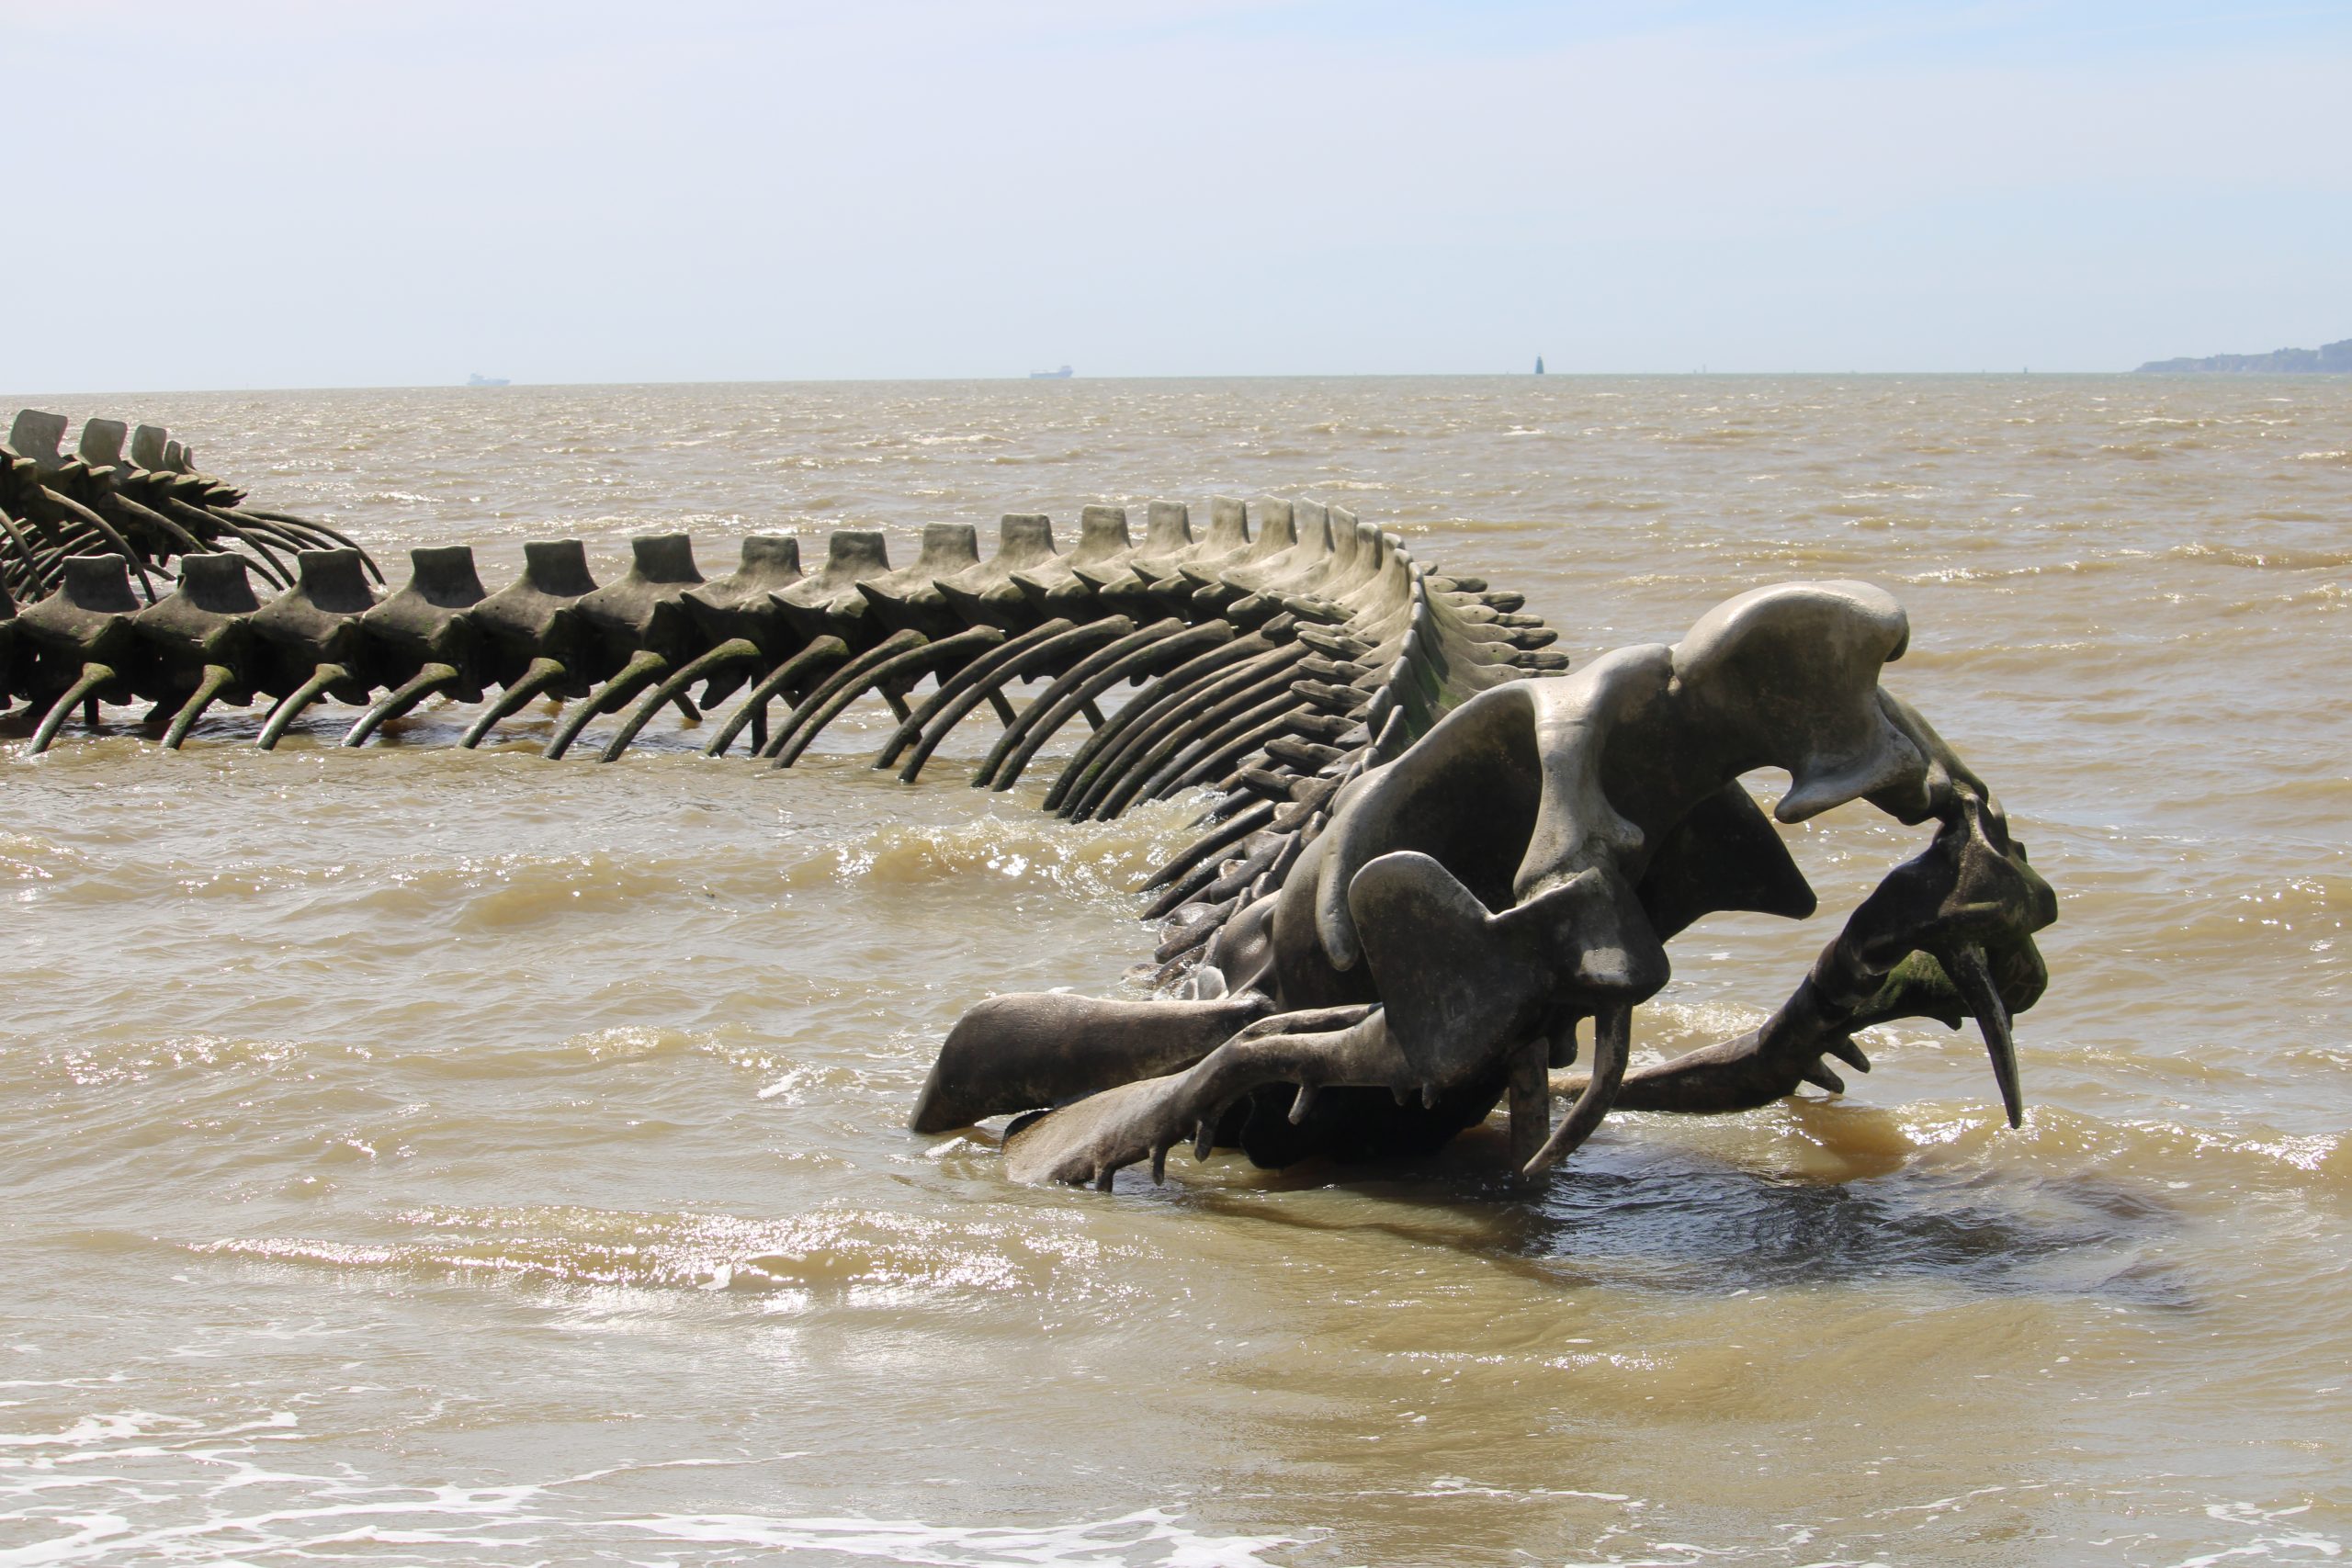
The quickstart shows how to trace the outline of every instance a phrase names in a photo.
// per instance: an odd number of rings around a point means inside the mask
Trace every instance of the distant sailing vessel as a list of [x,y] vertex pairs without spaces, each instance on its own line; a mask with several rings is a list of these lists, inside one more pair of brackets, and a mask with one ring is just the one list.
[[503,388],[511,384],[508,378],[485,377],[478,372],[469,373],[465,385],[470,388]]
[[1061,379],[1071,378],[1074,374],[1072,367],[1066,364],[1054,370],[1034,370],[1028,373],[1028,379]]
[[1543,357],[1539,355],[1535,359],[1533,374],[1540,376],[1545,374],[1545,368]]

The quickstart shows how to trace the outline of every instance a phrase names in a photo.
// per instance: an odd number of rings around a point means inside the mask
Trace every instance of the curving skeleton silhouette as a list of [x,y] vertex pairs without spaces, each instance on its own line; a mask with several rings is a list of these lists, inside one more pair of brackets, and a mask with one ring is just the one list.
[[[704,750],[723,756],[748,729],[752,751],[786,768],[854,701],[878,693],[900,721],[873,761],[912,783],[948,733],[986,704],[1002,729],[971,782],[1004,790],[1076,719],[1092,727],[1045,794],[1046,808],[1086,819],[1206,786],[1203,833],[1154,874],[1147,918],[1165,923],[1148,999],[1007,995],[972,1008],[944,1042],[911,1118],[917,1132],[944,1132],[1008,1112],[1007,1166],[1018,1179],[1108,1184],[1121,1168],[1234,1145],[1261,1165],[1421,1154],[1508,1106],[1513,1163],[1532,1176],[1575,1150],[1613,1107],[1702,1112],[1752,1107],[1869,1064],[1852,1035],[1896,1017],[1977,1021],[2011,1125],[2023,1110],[2009,1020],[2039,998],[2047,977],[2032,938],[2056,910],[1989,788],[1880,678],[1909,637],[1902,607],[1866,582],[1778,584],[1737,596],[1703,615],[1678,643],[1618,649],[1573,674],[1520,595],[1426,570],[1398,536],[1315,502],[1215,500],[1198,537],[1183,503],[1151,502],[1140,540],[1121,506],[1089,506],[1067,554],[1043,515],[1009,514],[987,560],[969,525],[928,525],[915,563],[893,570],[880,533],[836,530],[819,570],[804,573],[793,536],[749,537],[732,575],[707,581],[683,534],[637,538],[629,571],[599,587],[579,540],[527,543],[521,577],[488,592],[467,546],[414,548],[409,581],[379,600],[366,554],[325,525],[253,508],[159,429],[88,421],[74,457],[60,451],[67,422],[28,410],[0,453],[0,690],[38,716],[28,750],[46,750],[76,711],[95,728],[102,705],[143,702],[175,749],[212,708],[265,705],[254,739],[270,749],[317,703],[358,708],[343,741],[356,747],[432,695],[485,705],[458,744],[471,748],[537,696],[571,702],[544,752],[560,759],[603,716],[616,718],[599,757],[619,759],[666,705],[688,716],[736,697]],[[1774,814],[1791,823],[1856,799],[1934,832],[1925,852],[1890,873],[1760,1029],[1668,1062],[1628,1071],[1632,1012],[1668,980],[1667,942],[1705,913],[1740,908],[1803,919],[1815,898],[1740,776],[1769,766],[1792,778]],[[1573,1065],[1590,1021],[1590,1068],[1555,1126],[1552,1071]]]

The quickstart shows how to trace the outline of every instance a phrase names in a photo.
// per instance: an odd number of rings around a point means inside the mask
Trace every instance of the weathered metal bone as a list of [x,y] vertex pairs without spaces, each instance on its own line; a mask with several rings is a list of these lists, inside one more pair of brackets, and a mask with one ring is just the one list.
[[[366,707],[345,739],[358,745],[427,696],[494,697],[460,742],[478,745],[499,721],[538,694],[576,703],[547,750],[560,755],[596,717],[643,694],[600,754],[619,757],[663,703],[695,716],[686,690],[699,680],[705,703],[747,687],[747,700],[718,728],[714,752],[750,727],[755,751],[788,764],[836,715],[871,690],[912,724],[912,687],[929,678],[942,689],[887,755],[911,780],[954,725],[986,702],[1008,732],[981,771],[981,781],[1009,787],[1073,717],[1098,727],[1083,779],[1057,778],[1055,806],[1073,815],[1114,815],[1134,800],[1224,778],[1269,741],[1310,759],[1351,722],[1330,692],[1300,685],[1292,668],[1313,651],[1305,629],[1344,621],[1369,635],[1343,644],[1359,652],[1403,626],[1417,591],[1405,559],[1347,515],[1272,501],[1253,538],[1242,502],[1216,500],[1206,536],[1194,540],[1183,505],[1155,502],[1140,544],[1119,506],[1086,508],[1076,549],[1057,553],[1049,520],[1029,513],[1005,518],[1001,549],[983,561],[968,525],[927,527],[919,562],[893,572],[878,533],[842,529],[829,540],[825,568],[802,577],[797,539],[753,537],[734,576],[703,583],[683,535],[641,539],[628,577],[598,589],[576,540],[526,544],[522,579],[486,594],[465,546],[413,550],[411,580],[379,604],[340,566],[332,604],[321,592],[329,549],[251,554],[249,570],[286,587],[270,604],[220,610],[243,651],[220,655],[207,705],[273,698],[261,739],[275,746],[313,704],[331,699]],[[79,695],[184,705],[209,677],[187,647],[155,652]],[[53,705],[90,660],[18,655],[7,680],[15,690],[32,668],[43,681],[28,696]],[[65,422],[27,412],[17,434],[53,455]],[[187,464],[158,429],[143,425],[131,440],[134,455]],[[83,434],[84,451],[101,457],[119,450],[120,428],[98,421]],[[1149,701],[1104,712],[1115,688],[1140,682]],[[1043,679],[1046,694],[1016,713],[1009,689]],[[1311,589],[1297,614],[1269,597],[1274,587]],[[794,704],[779,732],[768,733],[767,706],[779,695]],[[1503,650],[1515,672],[1542,671],[1546,661]],[[1428,715],[1427,692],[1389,696]],[[1225,582],[1225,567],[1251,569],[1248,582]],[[1435,690],[1434,667],[1416,671],[1415,685]]]
[[[987,702],[1003,728],[972,783],[1007,789],[1074,718],[1094,727],[1045,792],[1046,808],[1085,819],[1204,785],[1216,792],[1198,839],[1149,880],[1163,931],[1147,1000],[1007,996],[973,1009],[944,1043],[913,1119],[926,1132],[1023,1111],[1005,1141],[1014,1176],[1100,1183],[1176,1145],[1237,1145],[1258,1162],[1401,1156],[1434,1147],[1509,1104],[1512,1163],[1531,1174],[1574,1151],[1611,1109],[1732,1110],[1839,1080],[1828,1059],[1868,1070],[1853,1033],[1895,1017],[1976,1018],[2012,1124],[2023,1113],[2010,1021],[2046,983],[2031,937],[2056,911],[1990,793],[1924,721],[1878,682],[1908,637],[1901,608],[1866,583],[1791,584],[1738,596],[1702,618],[1679,643],[1618,650],[1567,679],[1550,628],[1477,579],[1430,575],[1399,538],[1310,500],[1244,502],[1217,497],[1199,538],[1182,503],[1152,502],[1139,543],[1122,507],[1089,506],[1066,556],[1041,514],[1010,514],[988,559],[967,525],[928,526],[916,564],[892,570],[879,533],[837,530],[817,574],[802,575],[797,539],[754,536],[731,577],[704,582],[684,535],[637,539],[630,571],[599,589],[578,540],[528,543],[519,580],[486,594],[467,546],[413,549],[410,581],[378,603],[364,556],[328,529],[234,504],[153,426],[131,437],[156,506],[118,501],[121,427],[93,421],[69,461],[62,420],[26,413],[6,468],[8,579],[0,584],[0,682],[40,714],[37,752],[77,707],[94,727],[101,703],[152,702],[175,748],[209,707],[274,698],[258,740],[268,749],[318,700],[365,706],[350,746],[434,694],[489,703],[459,744],[472,747],[535,695],[575,702],[545,751],[560,757],[598,716],[637,700],[600,754],[620,758],[659,710],[745,694],[705,750],[722,755],[747,727],[754,752],[786,767],[862,695],[879,694],[901,721],[873,761],[912,783],[950,730]],[[1786,1003],[1752,1033],[1662,1064],[1631,1067],[1633,1010],[1666,981],[1671,937],[1715,909],[1808,915],[1815,899],[1739,775],[1785,768],[1784,822],[1859,798],[1938,834],[1857,909]],[[181,582],[142,608],[130,574],[176,557]],[[174,522],[172,510],[202,504],[235,555]],[[1594,1051],[1583,1079],[1556,1078],[1589,1020]],[[175,547],[150,551],[108,519],[130,521]],[[247,573],[284,586],[263,604]]]
[[[1275,809],[1213,830],[1209,849],[1178,857],[1207,939],[1176,908],[1192,992],[1240,1004],[1247,1024],[1209,1047],[1160,1003],[1015,995],[977,1008],[949,1034],[912,1118],[918,1131],[941,1131],[993,1114],[1034,1111],[1006,1138],[1009,1169],[1022,1179],[1107,1183],[1123,1166],[1149,1162],[1157,1177],[1176,1145],[1237,1145],[1259,1162],[1408,1156],[1434,1146],[1510,1100],[1514,1162],[1531,1176],[1575,1150],[1612,1107],[1718,1111],[1762,1104],[1809,1082],[1840,1089],[1826,1055],[1866,1068],[1851,1032],[1899,1016],[1979,1020],[2013,1125],[2021,1107],[2007,1018],[2039,998],[2044,976],[2030,934],[2055,918],[2054,900],[2014,842],[1992,795],[1924,721],[1879,685],[1879,670],[1908,642],[1902,609],[1867,583],[1827,583],[1759,589],[1713,610],[1677,645],[1619,649],[1566,680],[1495,685],[1461,703],[1412,744],[1395,733],[1322,762],[1323,793],[1296,771],[1249,782]],[[1815,899],[1737,777],[1768,766],[1791,776],[1775,814],[1791,823],[1854,799],[1939,830],[1928,852],[1892,873],[1770,1022],[1745,1038],[1627,1075],[1633,1011],[1668,979],[1667,941],[1702,914],[1737,908],[1803,918]],[[1594,1022],[1594,1067],[1555,1129],[1545,1069],[1568,1065],[1585,1020]]]
[[[222,552],[240,555],[265,582],[282,590],[294,581],[288,558],[304,549],[356,547],[346,536],[322,523],[247,506],[243,491],[195,470],[193,454],[156,426],[141,425],[130,436],[129,459],[123,451],[127,428],[121,421],[85,420],[74,454],[61,449],[71,423],[62,416],[26,409],[18,412],[0,453],[0,588],[19,603],[35,602],[62,585],[63,559],[77,554],[106,553],[120,558],[150,604],[158,596],[150,572],[176,558]],[[372,561],[360,552],[366,571],[382,581]]]
[[119,556],[67,557],[55,592],[19,612],[14,620],[17,655],[12,661],[11,691],[46,713],[32,739],[32,751],[44,751],[73,708],[84,705],[86,725],[96,728],[100,701],[135,701],[141,641],[132,622],[141,606],[130,587],[125,561]]

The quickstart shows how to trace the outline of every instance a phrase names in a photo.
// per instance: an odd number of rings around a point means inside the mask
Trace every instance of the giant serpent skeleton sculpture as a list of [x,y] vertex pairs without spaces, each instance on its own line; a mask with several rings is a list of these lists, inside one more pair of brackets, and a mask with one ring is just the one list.
[[[950,729],[987,703],[1003,726],[972,783],[1006,790],[1073,718],[1093,726],[1045,795],[1046,808],[1082,820],[1207,786],[1202,834],[1151,877],[1147,918],[1164,922],[1148,999],[1005,995],[972,1008],[944,1042],[911,1118],[917,1132],[946,1132],[1012,1113],[1003,1145],[1016,1178],[1109,1185],[1119,1168],[1235,1145],[1261,1166],[1420,1154],[1508,1107],[1513,1165],[1532,1176],[1572,1152],[1611,1110],[1741,1110],[1869,1067],[1854,1033],[1898,1017],[1977,1022],[2011,1126],[2022,1107],[2009,1019],[2039,998],[2046,976],[2032,937],[2056,911],[1988,787],[1879,677],[1908,640],[1902,608],[1869,583],[1781,584],[1734,597],[1675,644],[1621,649],[1572,674],[1519,595],[1427,570],[1396,536],[1311,502],[1214,502],[1198,537],[1184,504],[1152,502],[1139,542],[1121,507],[1086,507],[1075,548],[1058,553],[1045,516],[1011,514],[987,560],[969,525],[927,525],[917,562],[894,570],[877,532],[840,529],[810,574],[792,536],[749,537],[733,575],[706,581],[683,535],[639,537],[628,574],[598,587],[578,540],[526,544],[523,576],[486,592],[468,546],[415,548],[408,583],[379,600],[364,554],[322,525],[249,509],[150,426],[120,465],[120,424],[91,421],[75,461],[57,455],[64,421],[25,413],[0,477],[15,562],[0,599],[0,688],[40,715],[29,750],[46,750],[75,709],[143,700],[175,748],[210,705],[271,700],[257,739],[266,749],[319,700],[359,706],[349,746],[435,694],[486,705],[459,744],[473,747],[535,696],[575,699],[544,751],[560,758],[599,716],[625,712],[599,755],[616,760],[665,704],[696,711],[742,693],[704,750],[721,756],[749,729],[750,750],[783,768],[861,695],[880,694],[900,721],[873,761],[912,783]],[[1774,814],[1791,823],[1856,799],[1936,831],[1928,850],[1884,878],[1767,1022],[1740,1038],[1629,1071],[1633,1010],[1667,982],[1666,942],[1711,911],[1810,915],[1815,896],[1739,776],[1770,766],[1792,780]],[[1573,1066],[1590,1021],[1590,1069],[1555,1126],[1553,1070]],[[176,556],[177,587],[142,605],[130,579]],[[144,496],[205,513],[211,530],[164,529]]]

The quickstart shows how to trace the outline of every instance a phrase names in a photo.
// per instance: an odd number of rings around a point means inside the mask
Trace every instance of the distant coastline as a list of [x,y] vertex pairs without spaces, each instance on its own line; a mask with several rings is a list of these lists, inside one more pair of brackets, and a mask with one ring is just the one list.
[[2283,348],[2261,355],[2218,355],[2200,358],[2182,357],[2145,363],[2138,367],[2138,374],[2200,373],[2271,374],[2283,373],[2352,373],[2352,337],[2313,349]]

